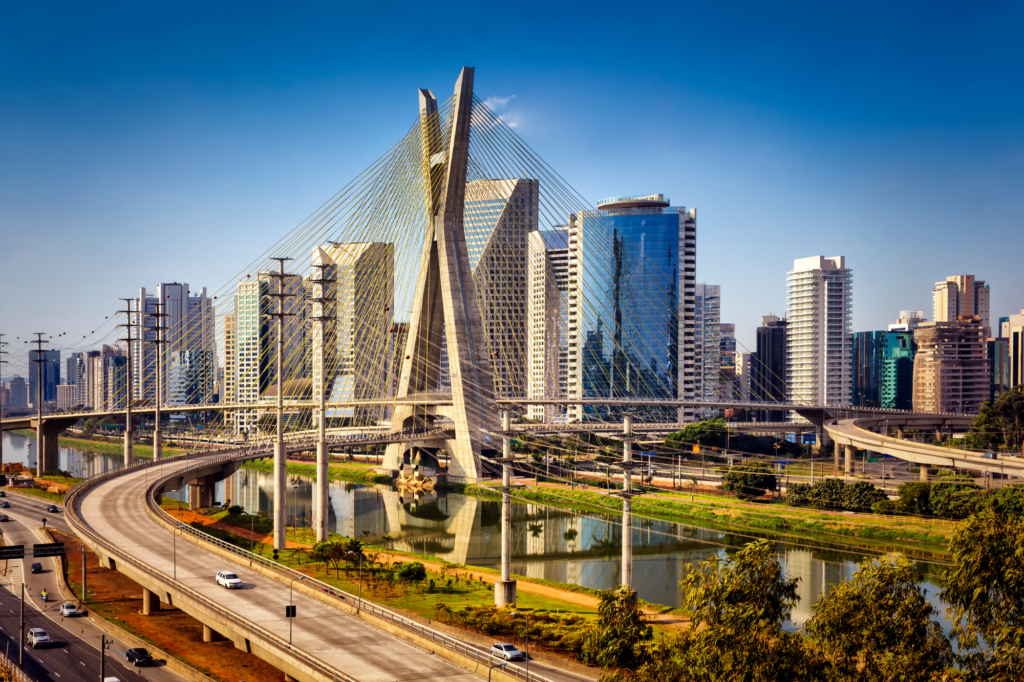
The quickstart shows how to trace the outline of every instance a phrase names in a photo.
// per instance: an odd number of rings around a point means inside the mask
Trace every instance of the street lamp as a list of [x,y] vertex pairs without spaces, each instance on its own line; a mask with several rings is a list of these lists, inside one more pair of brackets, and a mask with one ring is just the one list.
[[362,559],[363,555],[361,551],[357,554],[358,553],[351,551],[345,553],[350,556],[358,556],[358,562],[359,560],[358,569],[358,595],[359,599],[358,606],[361,610],[361,573]]
[[[305,580],[307,576],[296,576],[291,579],[290,584],[289,602],[289,606],[293,606],[293,585],[296,580]],[[292,643],[292,624],[293,618],[289,618],[289,645],[293,644]]]
[[172,531],[172,539],[173,561],[174,566],[173,571],[173,578],[176,582],[176,540],[177,534],[179,530],[183,533],[185,527],[183,524],[179,524],[179,526]]
[[[493,662],[488,665],[490,665],[488,673],[488,682],[492,681],[491,680],[491,671],[495,668],[503,668],[507,666],[507,662],[493,663]],[[492,655],[492,661],[493,659],[493,653]]]
[[528,613],[513,612],[511,615],[514,617],[522,616],[525,618],[526,628],[526,638],[525,636],[526,644],[525,649],[526,667],[527,679],[529,679],[529,659],[530,661],[529,652],[529,622]]
[[297,508],[297,492],[298,484],[292,486],[293,488],[293,500],[292,511],[293,533],[293,537],[298,541],[297,534],[296,516]]

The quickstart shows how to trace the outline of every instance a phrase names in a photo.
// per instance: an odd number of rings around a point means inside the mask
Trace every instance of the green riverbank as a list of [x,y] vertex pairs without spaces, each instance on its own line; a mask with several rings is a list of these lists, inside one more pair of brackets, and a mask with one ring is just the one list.
[[[61,436],[58,440],[60,446],[74,448],[107,454],[122,455],[124,450],[123,442],[116,442],[102,441],[80,438],[68,438]],[[150,459],[153,455],[153,446],[135,443],[134,448],[134,455]],[[165,446],[162,451],[169,456],[185,453],[185,449]],[[34,439],[38,436],[35,431],[22,429],[14,431],[20,435]]]

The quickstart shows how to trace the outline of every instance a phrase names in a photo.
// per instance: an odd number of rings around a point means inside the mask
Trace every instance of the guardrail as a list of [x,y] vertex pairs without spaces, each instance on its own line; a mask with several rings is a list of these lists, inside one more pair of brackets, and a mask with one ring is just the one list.
[[[174,477],[219,463],[239,461],[269,454],[258,448],[250,447],[238,454],[215,457],[205,456],[202,461],[155,480],[146,491],[146,505],[154,512],[165,517],[166,522],[199,539],[277,573],[288,580],[300,580],[330,596],[346,602],[355,609],[364,611],[477,662],[489,665],[494,663],[493,657],[459,640],[356,596],[267,558],[231,544],[178,521],[157,504],[151,491]],[[108,479],[158,464],[190,460],[189,454],[153,462],[139,462],[126,467],[122,466],[95,475],[77,485],[66,495],[64,503],[66,517],[76,532],[89,537],[108,552],[154,580],[168,586],[204,609],[215,612],[227,621],[254,635],[276,649],[296,658],[317,671],[345,682],[355,682],[352,678],[312,657],[274,634],[224,608],[200,594],[129,555],[98,535],[80,518],[74,507],[74,499],[84,491]],[[504,666],[503,673],[523,682],[552,682],[547,678],[516,667]]]
[[[493,657],[457,639],[423,625],[402,615],[339,589],[294,569],[215,537],[189,525],[183,524],[157,504],[147,489],[146,504],[155,514],[162,516],[164,521],[201,540],[275,572],[285,579],[301,581],[325,594],[348,603],[352,608],[369,613],[473,660],[488,665],[494,662]],[[506,666],[503,670],[505,674],[527,682],[552,682],[547,678],[518,668]],[[195,469],[206,467],[218,460],[197,464],[158,480],[150,486],[151,490],[173,477]],[[221,459],[233,461],[253,456],[249,454]]]
[[[187,456],[163,459],[159,462],[142,462],[127,466],[122,466],[93,476],[74,487],[64,498],[65,516],[76,533],[89,538],[120,562],[145,575],[154,582],[172,590],[186,601],[215,614],[229,624],[234,626],[249,639],[286,657],[291,657],[314,672],[331,679],[346,682],[357,682],[355,679],[313,657],[271,632],[223,607],[199,593],[131,556],[97,534],[79,516],[74,506],[75,498],[88,489],[106,480],[134,471],[175,460],[185,460]],[[248,451],[241,455],[206,459],[193,467],[187,467],[184,471],[251,457],[256,452]],[[147,489],[147,498],[151,499]]]

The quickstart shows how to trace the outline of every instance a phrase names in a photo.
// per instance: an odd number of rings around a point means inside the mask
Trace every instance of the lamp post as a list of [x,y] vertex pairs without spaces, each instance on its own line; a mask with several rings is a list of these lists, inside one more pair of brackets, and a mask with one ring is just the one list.
[[296,522],[297,506],[297,492],[298,484],[292,486],[293,488],[292,520],[293,532],[293,537],[298,541],[297,534],[297,526]]
[[[307,576],[297,576],[292,578],[290,582],[289,601],[289,606],[293,606],[293,585],[296,580],[305,580]],[[293,644],[292,643],[292,624],[293,618],[289,618],[289,645]]]
[[[489,665],[488,678],[488,682],[492,681],[491,680],[491,671],[495,668],[503,668],[507,666],[507,662],[501,662],[499,663],[490,663]],[[492,659],[493,661],[493,654]]]
[[177,528],[172,531],[172,540],[173,562],[173,578],[176,582],[176,539],[179,529],[182,533],[184,529],[184,524],[180,524]]
[[358,556],[359,565],[358,572],[358,602],[357,609],[361,609],[361,576],[362,556],[362,552],[357,553],[350,551],[346,555],[353,556]]

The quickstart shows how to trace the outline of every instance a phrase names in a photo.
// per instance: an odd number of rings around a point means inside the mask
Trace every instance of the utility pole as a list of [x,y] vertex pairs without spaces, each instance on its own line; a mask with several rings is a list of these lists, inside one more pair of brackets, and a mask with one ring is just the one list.
[[[8,351],[2,351],[3,347],[9,345],[7,342],[3,342],[2,338],[7,335],[0,333],[0,375],[2,375],[2,369],[3,365],[9,364],[7,360],[3,360],[3,356],[8,355]],[[0,475],[2,475],[3,469],[3,444],[2,433],[0,433]],[[3,391],[0,389],[0,419],[3,419],[6,404],[3,400]]]
[[127,361],[125,419],[124,454],[123,465],[127,467],[133,463],[134,456],[133,447],[134,443],[133,438],[131,406],[133,382],[132,329],[140,325],[132,322],[132,303],[135,299],[125,298],[121,300],[126,302],[126,310],[117,313],[126,315],[126,325],[120,325],[126,328],[126,338],[118,339],[127,343]]
[[[328,513],[329,450],[326,435],[326,403],[328,363],[326,354],[328,322],[335,320],[337,315],[336,305],[337,291],[333,297],[327,296],[328,286],[335,283],[337,279],[327,277],[327,269],[333,264],[325,263],[312,266],[319,270],[310,282],[319,287],[319,297],[311,299],[311,303],[319,307],[319,314],[311,318],[319,322],[320,340],[319,358],[320,378],[318,387],[319,395],[319,420],[313,514],[317,542],[326,542],[329,536]],[[332,338],[332,344],[336,347],[336,328]]]
[[622,498],[623,502],[622,535],[622,564],[620,584],[626,587],[632,591],[632,559],[633,549],[632,540],[631,485],[631,472],[638,464],[632,460],[632,443],[634,439],[632,432],[632,415],[626,414],[623,418],[623,460],[621,464],[623,472],[623,490],[618,493]]
[[156,304],[156,312],[148,316],[156,319],[156,326],[149,328],[144,328],[154,331],[156,335],[155,339],[146,342],[156,346],[155,373],[155,390],[154,407],[153,460],[158,461],[162,459],[162,418],[161,411],[163,367],[163,345],[166,341],[163,337],[163,333],[166,329],[163,321],[168,315],[164,312],[165,304],[161,301]]
[[37,344],[36,357],[34,361],[37,365],[37,393],[36,397],[37,409],[37,473],[41,475],[45,474],[48,461],[46,454],[47,449],[46,445],[43,422],[43,367],[42,344],[49,342],[41,338],[46,333],[35,333],[37,339],[30,342]]
[[511,579],[510,567],[512,538],[511,533],[511,504],[510,500],[511,478],[511,415],[507,411],[502,413],[502,432],[503,452],[501,461],[502,465],[502,517],[501,564],[501,579],[495,585],[495,602],[498,607],[509,605],[516,606],[517,600],[517,582]]
[[293,259],[289,257],[272,257],[279,262],[279,273],[267,273],[278,280],[278,293],[268,293],[268,295],[277,298],[277,312],[267,313],[271,317],[276,317],[278,329],[276,367],[277,375],[277,413],[276,438],[274,449],[274,549],[283,550],[286,546],[286,532],[285,517],[287,504],[286,495],[286,452],[283,431],[283,367],[284,345],[284,318],[295,314],[285,312],[285,299],[294,295],[285,293],[285,279],[298,276],[284,273],[284,263]]
[[104,682],[105,678],[105,651],[107,646],[105,638],[105,635],[101,634],[100,659],[100,682]]
[[23,578],[21,588],[20,621],[19,655],[19,667],[23,665],[24,639],[25,618],[24,609],[25,585]]

